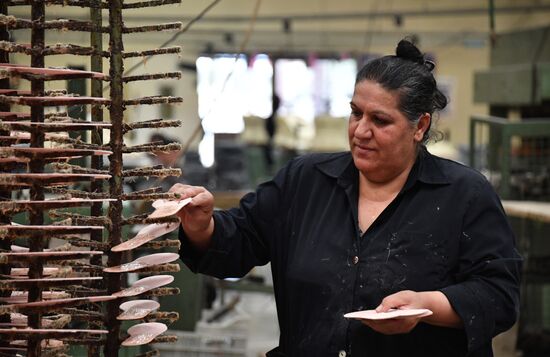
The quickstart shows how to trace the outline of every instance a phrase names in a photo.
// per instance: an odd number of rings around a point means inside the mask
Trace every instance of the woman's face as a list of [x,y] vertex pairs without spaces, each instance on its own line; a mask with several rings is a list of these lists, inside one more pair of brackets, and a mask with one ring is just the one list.
[[356,166],[365,177],[374,182],[383,182],[391,180],[413,165],[416,157],[416,148],[428,126],[430,118],[428,114],[422,116],[417,125],[412,124],[402,112],[398,109],[399,99],[397,92],[387,90],[375,81],[364,80],[357,83],[351,103],[351,111],[348,130],[350,149]]

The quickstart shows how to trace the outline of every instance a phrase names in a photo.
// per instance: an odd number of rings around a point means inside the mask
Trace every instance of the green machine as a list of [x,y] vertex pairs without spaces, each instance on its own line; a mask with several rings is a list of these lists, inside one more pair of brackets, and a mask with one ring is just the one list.
[[539,28],[501,34],[497,35],[491,49],[489,69],[476,72],[474,78],[474,101],[489,105],[489,117],[472,116],[470,123],[470,165],[486,174],[503,199],[518,200],[550,201],[550,26]]
[[[475,73],[474,84],[474,101],[490,105],[490,117],[473,116],[470,122],[470,165],[485,174],[505,201],[505,207],[519,203],[528,206],[541,207],[540,217],[550,217],[550,145],[550,26],[496,35],[491,52],[489,69]],[[550,220],[507,213],[516,235],[518,248],[524,259],[520,316],[517,338],[517,347],[524,357],[550,356],[550,263],[550,242],[548,238],[550,231]]]
[[550,110],[548,106],[550,99],[550,26],[547,27],[497,35],[494,45],[491,50],[490,59],[490,69],[475,73],[474,82],[474,101],[491,105],[491,115],[504,116],[507,109],[516,108],[521,110],[524,117],[532,117],[534,113],[539,112],[537,116],[550,118]]

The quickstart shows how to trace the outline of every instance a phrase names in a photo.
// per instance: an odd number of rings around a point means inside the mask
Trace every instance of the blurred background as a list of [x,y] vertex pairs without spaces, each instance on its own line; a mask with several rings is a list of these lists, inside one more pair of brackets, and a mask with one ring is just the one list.
[[[158,118],[184,120],[182,128],[159,129],[153,137],[135,131],[126,137],[128,146],[154,141],[183,143],[184,151],[152,156],[137,154],[125,158],[125,167],[141,166],[144,160],[184,169],[182,177],[160,182],[167,189],[176,182],[205,186],[214,192],[218,208],[232,207],[244,193],[270,177],[290,158],[307,152],[347,151],[347,122],[356,71],[369,59],[393,53],[398,41],[407,36],[436,64],[434,72],[439,85],[451,102],[433,123],[441,139],[428,145],[430,152],[470,165],[484,173],[500,194],[517,235],[519,248],[526,259],[520,324],[496,344],[496,356],[550,356],[550,245],[548,241],[550,213],[550,0],[466,0],[458,1],[392,0],[311,0],[303,1],[281,0],[187,0],[180,5],[125,12],[126,26],[133,26],[180,21],[185,25],[182,33],[142,33],[125,35],[125,47],[134,51],[171,46],[183,46],[181,57],[163,56],[125,60],[126,71],[144,73],[182,71],[181,81],[150,81],[126,84],[124,97],[133,98],[157,94],[184,97],[184,104],[128,107],[124,114],[127,122]],[[211,356],[209,347],[226,356],[259,356],[277,345],[278,333],[269,267],[260,267],[239,281],[219,281],[190,274],[184,267],[176,278],[183,295],[165,302],[182,316],[171,328],[182,332],[177,346],[156,346],[170,356]],[[89,44],[88,34],[69,31],[48,31],[47,43]],[[91,69],[88,57],[46,56],[46,66]],[[67,88],[74,93],[90,96],[89,81],[47,82],[47,89]],[[68,6],[48,17],[88,20],[89,12]],[[72,108],[72,116],[86,119],[91,115],[84,106]],[[141,189],[159,182],[133,181],[126,190]],[[12,15],[29,19],[28,7],[15,7]],[[10,62],[29,65],[27,56],[10,55]],[[31,38],[27,31],[16,31],[12,37]],[[25,81],[11,85],[25,90]]]

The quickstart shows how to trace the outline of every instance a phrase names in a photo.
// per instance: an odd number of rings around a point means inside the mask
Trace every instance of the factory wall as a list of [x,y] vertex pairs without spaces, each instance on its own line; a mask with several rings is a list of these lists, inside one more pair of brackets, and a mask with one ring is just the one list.
[[[353,0],[333,2],[320,0],[312,1],[283,1],[262,1],[254,28],[245,49],[247,53],[265,52],[282,54],[327,53],[344,53],[349,55],[393,53],[397,41],[405,35],[414,34],[418,37],[421,49],[433,56],[437,63],[436,74],[450,95],[450,107],[439,119],[437,126],[454,145],[466,145],[468,141],[468,124],[470,115],[487,113],[487,106],[474,103],[472,91],[474,72],[488,67],[490,46],[488,12],[471,14],[457,11],[463,9],[483,8],[486,4],[471,0],[463,1],[459,4],[453,1],[421,1],[399,0],[382,2]],[[238,52],[251,25],[248,19],[254,11],[255,1],[233,0],[220,2],[187,32],[180,35],[170,46],[179,45],[183,47],[181,56],[176,60],[171,56],[156,56],[148,60],[136,59],[126,61],[126,68],[141,63],[133,74],[179,71],[182,63],[191,64],[207,49],[231,53]],[[169,130],[171,136],[176,136],[185,143],[199,122],[197,111],[196,72],[184,69],[181,81],[172,80],[134,83],[127,86],[126,98],[160,94],[161,87],[172,88],[171,94],[184,97],[184,103],[176,106],[172,114],[174,118],[183,119],[184,127]],[[178,21],[186,24],[207,6],[204,1],[187,1],[180,5],[161,7],[154,10],[127,10],[126,25],[131,26]],[[547,11],[496,12],[496,31],[504,31],[546,25],[550,22]],[[157,47],[167,39],[166,33],[154,34],[126,34],[126,50],[150,49]],[[47,43],[66,42],[83,45],[90,43],[86,35],[72,32],[48,33]],[[160,105],[135,109],[129,108],[126,112],[127,120],[132,121],[158,118],[161,114]],[[89,70],[88,58],[71,56],[47,57],[46,66],[82,66]],[[286,15],[312,15],[357,14],[380,14],[362,19],[356,17],[294,19],[285,31],[282,20]],[[497,9],[522,5],[549,5],[549,1],[496,1]],[[89,14],[77,8],[67,8],[55,17],[85,19]],[[24,63],[28,58],[12,55],[12,62]],[[132,139],[137,144],[148,140],[137,133]],[[28,31],[18,31],[13,34],[19,38],[28,38]],[[64,87],[65,82],[51,83],[49,88]],[[16,14],[23,17],[27,7],[19,7]],[[392,13],[404,15],[398,20]],[[105,48],[109,39],[105,36]],[[232,34],[228,41],[227,32]]]

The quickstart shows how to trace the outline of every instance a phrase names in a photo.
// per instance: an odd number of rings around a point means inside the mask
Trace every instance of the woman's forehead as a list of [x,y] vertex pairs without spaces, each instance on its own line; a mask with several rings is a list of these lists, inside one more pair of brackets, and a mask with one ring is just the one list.
[[377,82],[370,80],[364,80],[356,83],[352,101],[353,105],[359,105],[362,103],[375,103],[383,106],[387,106],[397,108],[399,101],[399,93],[396,91],[390,91]]

